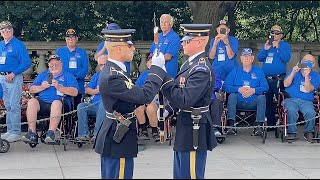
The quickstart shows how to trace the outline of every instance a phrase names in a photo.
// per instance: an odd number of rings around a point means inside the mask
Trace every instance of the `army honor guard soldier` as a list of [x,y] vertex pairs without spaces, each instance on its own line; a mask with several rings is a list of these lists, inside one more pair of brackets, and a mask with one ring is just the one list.
[[106,37],[105,47],[108,51],[108,59],[100,75],[99,89],[106,112],[106,118],[103,122],[98,132],[94,147],[96,152],[101,155],[101,177],[111,179],[132,179],[133,176],[134,162],[133,158],[137,157],[138,150],[137,139],[136,119],[134,111],[139,105],[150,103],[160,89],[164,78],[167,75],[164,67],[165,61],[162,53],[158,56],[152,58],[152,63],[149,74],[144,86],[140,87],[134,85],[131,80],[127,75],[124,62],[128,61],[132,61],[135,48],[131,40],[131,34],[136,31],[133,29],[108,30],[104,29],[102,32]]
[[163,94],[169,101],[172,108],[178,113],[174,146],[174,159],[173,178],[182,179],[193,179],[195,178],[204,179],[207,154],[207,150],[211,150],[217,145],[215,136],[212,130],[212,121],[209,109],[209,107],[214,86],[214,74],[211,69],[211,65],[206,55],[205,48],[209,38],[208,34],[212,25],[210,24],[181,24],[181,26],[184,30],[184,36],[181,41],[184,52],[189,57],[184,63],[174,80],[169,80],[166,76],[162,89]]

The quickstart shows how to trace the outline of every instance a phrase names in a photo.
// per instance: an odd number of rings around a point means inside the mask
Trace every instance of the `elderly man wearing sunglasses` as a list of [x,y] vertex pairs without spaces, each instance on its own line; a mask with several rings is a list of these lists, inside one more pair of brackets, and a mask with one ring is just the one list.
[[[269,88],[266,94],[266,112],[267,122],[270,127],[276,125],[276,119],[274,113],[275,109],[273,99],[275,93],[278,97],[278,88],[282,91],[284,90],[283,84],[283,80],[286,75],[286,64],[290,61],[291,57],[291,49],[290,45],[282,40],[283,34],[282,28],[278,25],[274,25],[271,29],[269,38],[263,46],[257,56],[258,61],[263,63],[262,68],[266,76],[268,82]],[[280,87],[277,87],[278,81],[278,77],[280,81]],[[275,130],[270,128],[267,130]]]

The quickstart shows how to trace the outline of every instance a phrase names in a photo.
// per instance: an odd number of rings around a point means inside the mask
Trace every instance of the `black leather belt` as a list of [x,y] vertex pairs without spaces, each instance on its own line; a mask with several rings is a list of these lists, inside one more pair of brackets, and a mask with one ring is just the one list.
[[274,79],[278,79],[278,77],[280,77],[284,75],[286,75],[286,73],[282,73],[282,74],[275,76],[266,76],[266,78],[270,80]]
[[0,75],[7,75],[11,73],[12,72],[0,72]]
[[182,110],[184,109],[179,109],[179,111],[186,112],[187,112],[191,113],[192,111],[192,109],[200,109],[201,113],[208,112],[209,110],[209,104],[208,106],[193,108],[188,109]]
[[[130,119],[135,117],[135,113],[133,112],[129,113],[121,114],[125,119]],[[110,119],[116,120],[116,118],[113,113],[107,112],[106,110],[106,117]]]

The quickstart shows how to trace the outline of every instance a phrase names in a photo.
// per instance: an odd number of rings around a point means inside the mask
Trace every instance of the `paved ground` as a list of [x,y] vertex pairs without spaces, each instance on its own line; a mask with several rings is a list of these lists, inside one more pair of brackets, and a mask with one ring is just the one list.
[[[261,138],[250,136],[251,130],[240,129],[237,136],[228,136],[226,140],[223,144],[219,144],[213,151],[208,153],[206,172],[206,178],[223,179],[243,179],[247,178],[254,179],[270,178],[293,179],[297,179],[320,178],[320,143],[308,144],[302,137],[302,133],[299,134],[300,139],[293,144],[282,143],[280,139],[276,139],[273,132],[269,133],[265,144],[262,144]],[[63,146],[53,146],[41,144],[34,148],[31,148],[22,142],[12,143],[9,152],[0,155],[0,179],[8,179],[21,178],[25,179],[54,178],[62,178],[66,179],[75,178],[87,179],[100,177],[99,160],[99,156],[92,149],[92,145],[84,145],[81,149],[73,144],[68,144],[67,151],[63,151]],[[150,142],[146,144],[146,149],[140,152],[135,160],[135,165],[134,178],[151,179],[172,179],[173,153],[172,148],[166,144],[156,144]],[[304,127],[299,127],[300,132]]]

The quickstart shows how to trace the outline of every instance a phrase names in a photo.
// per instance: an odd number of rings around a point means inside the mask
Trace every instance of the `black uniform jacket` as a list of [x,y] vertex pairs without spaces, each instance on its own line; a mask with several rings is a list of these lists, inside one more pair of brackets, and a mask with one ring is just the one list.
[[[107,61],[105,66],[100,73],[99,88],[105,110],[110,113],[116,111],[124,115],[127,113],[132,113],[136,108],[139,105],[150,103],[158,92],[163,82],[166,72],[157,66],[151,66],[149,75],[143,87],[141,88],[133,84],[131,80],[119,66],[112,62]],[[95,151],[101,155],[101,156],[117,158],[130,158],[137,157],[138,148],[137,145],[137,137],[136,118],[130,118],[132,122],[129,127],[129,131],[125,134],[122,140],[119,144],[112,139],[116,129],[116,121],[106,117],[101,126],[98,132],[95,144]]]
[[[190,112],[184,112],[181,110],[190,110],[192,106],[195,108],[209,106],[214,86],[214,76],[208,57],[207,59],[204,52],[196,57],[190,62],[186,61],[182,66],[175,79],[170,81],[166,76],[162,90],[163,94],[169,101],[171,106],[176,109],[180,109],[177,119],[174,147],[174,151],[193,151],[193,122]],[[215,136],[214,136],[211,116],[209,111],[202,113],[202,117],[200,121],[199,138],[199,143],[197,151],[211,150],[217,145]],[[181,78],[184,79],[184,85],[181,87]]]

